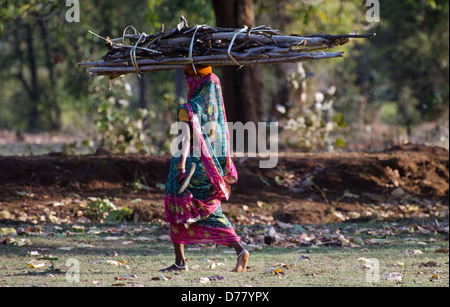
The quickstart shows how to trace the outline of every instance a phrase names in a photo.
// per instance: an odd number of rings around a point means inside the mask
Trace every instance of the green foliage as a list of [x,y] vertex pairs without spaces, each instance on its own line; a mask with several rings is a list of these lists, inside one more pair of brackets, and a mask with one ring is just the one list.
[[378,37],[383,38],[372,40],[372,47],[378,52],[372,52],[373,64],[385,80],[390,80],[392,90],[395,94],[393,98],[399,103],[400,115],[396,120],[400,123],[410,126],[418,123],[417,118],[424,117],[430,120],[440,117],[443,108],[448,107],[449,59],[449,25],[448,21],[449,11],[449,2],[444,0],[423,0],[419,1],[396,1],[382,4],[381,11],[383,22],[377,27]]
[[[160,72],[145,75],[146,105],[141,105],[138,95],[140,89],[137,77],[131,76],[121,79],[122,85],[114,84],[110,92],[106,80],[97,81],[89,77],[77,64],[100,58],[107,50],[104,42],[88,33],[89,29],[103,37],[120,38],[125,27],[132,24],[139,32],[152,33],[159,31],[163,23],[168,30],[178,23],[180,15],[184,15],[191,26],[198,24],[216,24],[211,0],[179,0],[129,0],[124,4],[103,0],[80,0],[80,23],[68,23],[65,19],[66,8],[65,1],[47,0],[0,0],[0,93],[0,129],[23,131],[32,129],[49,130],[81,130],[115,152],[142,152],[154,154],[167,153],[170,139],[168,128],[175,119],[176,110],[182,101],[175,99],[174,72]],[[344,59],[305,64],[305,69],[314,76],[306,81],[308,97],[333,85],[337,88],[333,106],[336,112],[344,114],[342,122],[348,122],[350,127],[369,124],[381,118],[383,123],[411,128],[427,121],[437,120],[448,111],[449,91],[449,22],[449,5],[448,0],[380,1],[381,23],[368,24],[364,17],[368,8],[363,1],[355,0],[335,1],[254,0],[256,23],[269,25],[285,33],[315,34],[320,33],[378,32],[376,38],[343,46]],[[272,97],[277,90],[277,78],[273,76],[274,68],[265,67],[265,102],[266,114]],[[318,125],[309,125],[323,130],[329,122],[340,129],[349,130],[338,125],[332,116]],[[309,108],[309,113],[292,114],[292,118],[304,117],[305,122],[313,122],[314,109]],[[370,86],[365,91],[361,85],[361,76],[364,72],[368,74]],[[133,90],[130,96],[118,92],[128,83]],[[344,144],[343,136],[339,132],[333,147]],[[33,83],[33,70],[37,84]],[[34,40],[28,45],[29,36]],[[68,146],[69,153],[74,150]]]
[[105,147],[114,152],[123,154],[140,152],[141,153],[146,153],[146,146],[144,143],[143,122],[149,112],[145,109],[138,109],[133,115],[129,116],[126,109],[129,105],[129,101],[122,99],[118,99],[114,97],[110,97],[107,102],[102,102],[97,110],[98,118],[96,121],[96,125],[101,136],[100,146]]
[[106,219],[106,221],[111,222],[120,222],[132,220],[133,213],[134,212],[126,207],[123,208],[118,210],[114,210],[109,213]]
[[385,102],[387,103],[383,103],[380,109],[380,113],[381,121],[384,123],[388,124],[392,124],[396,122],[398,114],[398,107],[397,103],[393,102]]
[[[379,108],[385,101],[393,101],[397,106],[396,116],[382,122],[410,129],[426,121],[436,120],[448,112],[449,91],[448,66],[449,61],[448,30],[449,2],[444,0],[398,1],[380,1],[381,23],[369,24],[366,20],[367,7],[360,1],[339,1],[325,0],[312,3],[284,0],[256,1],[257,15],[260,23],[270,24],[284,32],[309,34],[321,32],[328,33],[347,33],[357,29],[361,33],[376,32],[377,36],[373,39],[349,44],[343,48],[345,58],[334,61],[304,64],[307,71],[315,74],[308,82],[308,95],[318,90],[323,90],[332,85],[337,87],[335,108],[344,115],[351,127],[362,128],[367,124],[377,124]],[[360,86],[365,73],[368,77],[369,86],[366,91]]]
[[95,221],[99,221],[118,222],[130,220],[132,219],[133,211],[126,207],[119,209],[106,197],[102,198],[97,198],[97,200],[92,202],[88,204],[88,210],[86,211],[86,215]]
[[189,1],[181,0],[172,0],[168,1],[156,0],[148,0],[149,8],[147,18],[147,20],[151,28],[155,32],[159,30],[162,24],[165,24],[166,29],[175,27],[178,22],[181,15],[185,16],[191,27],[199,24],[206,24],[211,25],[215,24],[214,14],[212,8],[211,0],[193,0]]
[[132,183],[126,185],[133,189],[133,193],[137,193],[141,191],[149,191],[150,189],[150,187],[142,182],[145,182],[145,178],[143,177],[140,178],[136,180]]
[[102,221],[108,216],[109,212],[117,210],[117,207],[106,197],[102,198],[97,198],[97,200],[88,204],[88,209],[86,213],[86,215],[94,219],[95,220]]
[[346,144],[345,140],[345,134],[348,130],[348,125],[344,120],[343,113],[335,112],[331,103],[317,103],[312,107],[305,110],[296,118],[289,119],[284,125],[284,129],[291,132],[286,141],[286,145],[291,148],[299,149],[304,152],[330,151],[331,152],[337,149],[344,148]]

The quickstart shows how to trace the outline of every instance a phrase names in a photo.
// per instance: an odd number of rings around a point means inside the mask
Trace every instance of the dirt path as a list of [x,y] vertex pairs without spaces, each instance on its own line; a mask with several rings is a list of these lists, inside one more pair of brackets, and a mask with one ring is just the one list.
[[[281,154],[277,169],[260,169],[258,158],[234,159],[239,173],[239,184],[233,187],[232,199],[223,205],[233,221],[245,223],[269,222],[274,219],[291,223],[324,223],[355,219],[379,217],[436,217],[448,215],[449,189],[449,152],[442,148],[411,145],[407,145],[376,153],[329,153],[307,154]],[[0,157],[0,219],[39,220],[51,220],[51,216],[72,221],[83,217],[83,210],[90,197],[108,197],[117,205],[134,209],[134,221],[148,221],[163,218],[164,212],[162,184],[166,181],[170,157],[96,155],[68,157],[49,155],[34,157]]]

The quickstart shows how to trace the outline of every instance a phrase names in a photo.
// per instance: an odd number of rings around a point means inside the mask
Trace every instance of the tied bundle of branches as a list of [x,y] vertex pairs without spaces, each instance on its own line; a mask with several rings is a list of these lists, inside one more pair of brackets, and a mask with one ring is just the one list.
[[[355,32],[344,35],[328,35],[320,34],[305,36],[295,35],[284,35],[266,26],[252,27],[245,27],[241,29],[216,28],[205,25],[199,25],[195,27],[189,27],[183,16],[182,21],[175,29],[167,31],[162,27],[159,33],[152,35],[138,33],[132,26],[126,28],[122,37],[117,39],[104,38],[110,50],[104,57],[102,61],[79,64],[80,67],[88,67],[91,77],[105,75],[112,79],[125,74],[136,73],[140,75],[150,71],[183,69],[186,65],[223,66],[241,66],[257,64],[275,64],[317,60],[340,57],[344,52],[324,52],[323,50],[332,48],[346,44],[354,38],[372,38],[376,34],[359,35]],[[133,29],[135,34],[127,34],[128,29]]]

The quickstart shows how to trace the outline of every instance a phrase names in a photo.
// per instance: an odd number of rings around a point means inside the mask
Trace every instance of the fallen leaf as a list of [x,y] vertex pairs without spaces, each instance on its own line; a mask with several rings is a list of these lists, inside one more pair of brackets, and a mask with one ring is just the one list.
[[170,235],[162,235],[158,237],[160,240],[170,241],[171,239]]
[[94,245],[79,243],[81,244],[77,244],[76,247],[79,248],[92,248],[96,247]]
[[332,237],[337,239],[342,245],[349,245],[350,243],[348,239],[347,239],[341,234],[339,229],[337,229],[336,234],[333,236]]
[[165,185],[161,183],[157,182],[159,183],[156,183],[156,187],[161,190],[165,190]]
[[357,267],[359,267],[363,269],[372,269],[374,264],[374,262],[372,260],[364,258],[365,257],[362,257],[358,259],[358,261],[364,263],[361,265],[357,265]]
[[16,230],[13,228],[0,228],[0,236],[16,236],[17,234]]
[[276,262],[275,267],[278,267],[288,269],[290,268],[290,265],[283,263],[277,263]]
[[17,191],[17,193],[16,191],[17,195],[25,197],[33,198],[35,194],[30,192],[30,193],[23,191]]
[[276,268],[271,267],[267,268],[264,272],[264,274],[271,274],[281,276],[279,275],[284,275],[284,273],[281,268]]
[[436,274],[432,275],[432,277],[430,279],[430,281],[439,280],[440,278],[438,274]]
[[23,239],[17,240],[14,238],[10,238],[8,241],[9,244],[14,245],[20,247],[28,246],[32,246],[33,245],[31,241],[28,239]]
[[259,208],[266,209],[271,208],[271,205],[261,201],[257,201],[257,205]]
[[364,240],[362,238],[358,237],[354,238],[352,241],[353,243],[358,245],[360,246],[364,246]]
[[216,266],[217,265],[213,262],[209,264],[211,265],[208,266],[208,269],[214,269]]
[[306,233],[305,233],[301,235],[300,236],[299,238],[300,244],[310,244],[310,242],[314,240],[316,237],[314,235]]
[[375,239],[370,239],[365,241],[366,244],[371,245],[377,245],[386,244],[390,244],[390,241],[386,239],[381,239],[373,238]]
[[385,280],[393,282],[401,282],[403,278],[403,274],[396,272],[391,272],[393,273],[385,274],[384,275]]
[[11,219],[12,216],[10,212],[6,210],[2,210],[1,212],[0,210],[0,219],[2,219],[6,220]]
[[417,228],[416,232],[423,234],[427,234],[430,233],[430,230],[427,229],[418,225],[415,227]]
[[341,212],[335,211],[334,210],[333,215],[336,217],[341,221],[342,221],[342,222],[346,220],[346,218]]
[[86,232],[85,231],[85,227],[83,226],[77,225],[73,225],[72,227],[72,231],[82,233]]
[[406,250],[405,253],[406,255],[410,255],[410,256],[423,254],[423,252],[419,250]]
[[39,261],[34,259],[26,263],[27,265],[28,266],[32,268],[38,269],[39,268],[44,268],[46,263],[43,261]]
[[435,249],[434,252],[437,253],[449,253],[449,249],[447,248],[437,248],[439,249]]
[[124,266],[125,268],[129,268],[129,267],[126,262],[122,261],[110,260],[100,260],[96,262],[99,263],[104,263],[109,265],[118,266]]
[[270,267],[264,270],[265,275],[266,274],[275,272],[275,271],[279,269],[277,268]]
[[119,281],[127,280],[127,278],[123,277],[114,277],[114,280],[121,280]]

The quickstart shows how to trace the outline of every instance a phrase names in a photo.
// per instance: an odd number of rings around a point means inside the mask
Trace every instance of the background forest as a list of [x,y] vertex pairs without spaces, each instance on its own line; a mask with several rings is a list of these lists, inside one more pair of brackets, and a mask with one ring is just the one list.
[[[241,2],[254,13],[254,25],[269,25],[283,33],[308,35],[317,33],[344,34],[357,30],[361,33],[378,33],[374,39],[355,41],[339,49],[346,52],[343,58],[293,65],[266,65],[262,67],[246,68],[256,74],[253,104],[247,104],[243,113],[225,97],[230,120],[280,121],[281,149],[296,151],[382,150],[393,145],[409,142],[449,147],[449,2],[445,0],[423,0],[379,1],[380,20],[367,20],[368,11],[376,1],[348,0],[257,0],[253,1],[217,0],[130,0],[125,2],[98,0],[79,0],[80,22],[67,22],[66,15],[76,1],[37,0],[21,1],[0,0],[0,155],[39,153],[38,151],[93,152],[102,145],[112,152],[162,154],[168,152],[171,139],[169,128],[175,117],[177,108],[185,101],[186,93],[184,73],[177,71],[147,73],[142,80],[136,75],[129,75],[109,83],[108,79],[90,77],[86,70],[78,68],[76,64],[100,59],[108,51],[104,43],[88,31],[113,38],[121,37],[125,28],[132,24],[138,31],[152,34],[160,31],[162,23],[167,30],[176,26],[182,14],[190,24],[224,25],[223,6],[235,6],[234,15],[240,15],[237,3]],[[50,141],[59,142],[58,148],[35,149],[30,146],[42,132],[52,136],[71,136],[59,139],[50,137]],[[230,79],[225,71],[215,67],[215,72],[225,82]],[[22,142],[28,146],[17,149],[10,144]],[[250,91],[249,84],[243,84],[244,90]]]

